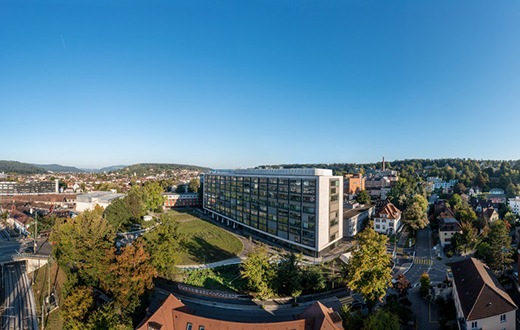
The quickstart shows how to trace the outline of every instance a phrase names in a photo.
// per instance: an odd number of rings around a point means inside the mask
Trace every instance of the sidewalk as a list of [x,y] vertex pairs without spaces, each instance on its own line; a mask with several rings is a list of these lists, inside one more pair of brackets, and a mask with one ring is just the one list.
[[230,265],[239,264],[244,260],[247,258],[243,257],[235,257],[229,259],[223,260],[216,262],[204,264],[186,265],[176,265],[177,268],[182,269],[198,269],[213,268]]

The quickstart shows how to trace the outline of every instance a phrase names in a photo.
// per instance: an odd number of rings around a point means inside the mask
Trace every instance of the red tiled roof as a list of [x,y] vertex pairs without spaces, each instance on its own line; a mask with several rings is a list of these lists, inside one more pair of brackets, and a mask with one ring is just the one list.
[[191,312],[184,304],[174,296],[170,294],[158,310],[138,326],[136,330],[149,330],[149,325],[164,330],[173,330],[186,329],[188,323],[192,323],[192,329],[197,329],[201,326],[208,330],[259,330],[263,329],[284,330],[342,330],[341,321],[337,319],[337,315],[330,309],[317,302],[308,309],[298,316],[300,318],[292,321],[263,323],[244,323],[234,322],[212,319],[194,315]]

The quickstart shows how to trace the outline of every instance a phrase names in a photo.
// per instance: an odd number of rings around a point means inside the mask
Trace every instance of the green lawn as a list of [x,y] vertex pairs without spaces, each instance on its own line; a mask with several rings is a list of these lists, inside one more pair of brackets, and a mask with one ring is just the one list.
[[207,289],[226,291],[230,291],[238,293],[245,293],[247,290],[247,282],[240,274],[240,265],[234,265],[224,266],[211,269],[207,269],[187,270],[182,272],[182,282],[188,284],[195,286],[203,287]]
[[179,212],[174,212],[175,215],[182,219],[179,223],[179,232],[185,236],[185,241],[183,244],[184,252],[181,253],[177,264],[181,265],[185,265],[207,263],[218,261],[234,257],[240,254],[243,249],[243,244],[238,238],[225,230],[215,225],[188,214],[179,214]]

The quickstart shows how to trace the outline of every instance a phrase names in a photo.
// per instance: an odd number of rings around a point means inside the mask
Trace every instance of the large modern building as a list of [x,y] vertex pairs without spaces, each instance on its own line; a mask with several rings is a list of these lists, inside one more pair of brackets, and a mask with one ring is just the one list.
[[114,190],[112,191],[96,191],[83,194],[77,195],[76,200],[76,212],[82,212],[88,210],[94,209],[96,205],[98,205],[105,208],[109,205],[115,200],[121,198],[125,196],[125,194],[118,193]]
[[310,169],[248,169],[215,171],[205,175],[204,182],[203,207],[205,211],[210,213],[214,219],[224,222],[235,227],[239,226],[277,243],[312,256],[320,256],[338,244],[342,237],[343,197],[343,177],[332,175],[332,170]]
[[26,182],[10,182],[4,181],[0,182],[0,195],[8,196],[19,195],[27,195],[50,194],[55,194],[59,193],[59,183],[57,179],[53,181]]

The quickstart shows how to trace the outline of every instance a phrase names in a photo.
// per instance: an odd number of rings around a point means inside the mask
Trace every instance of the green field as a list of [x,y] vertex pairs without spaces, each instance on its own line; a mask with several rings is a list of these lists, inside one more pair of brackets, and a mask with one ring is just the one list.
[[243,249],[243,244],[237,237],[223,229],[215,225],[195,217],[186,213],[182,214],[178,212],[173,212],[174,216],[179,218],[179,232],[185,237],[183,245],[184,250],[180,255],[177,264],[184,265],[207,263],[218,261],[234,257],[240,254]]

